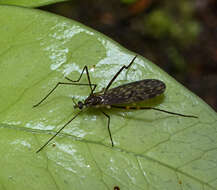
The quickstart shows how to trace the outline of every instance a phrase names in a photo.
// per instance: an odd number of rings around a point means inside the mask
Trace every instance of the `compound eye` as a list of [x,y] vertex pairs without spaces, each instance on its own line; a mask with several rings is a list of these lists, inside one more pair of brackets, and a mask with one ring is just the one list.
[[78,108],[81,109],[83,108],[83,104],[80,100],[78,103]]

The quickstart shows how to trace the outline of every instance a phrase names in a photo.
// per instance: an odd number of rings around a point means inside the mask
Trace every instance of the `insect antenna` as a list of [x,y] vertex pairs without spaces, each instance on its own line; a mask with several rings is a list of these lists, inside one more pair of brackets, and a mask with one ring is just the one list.
[[74,108],[75,106],[78,107],[78,105],[74,98],[72,98],[73,104],[74,102]]
[[157,108],[152,107],[148,107],[132,106],[121,106],[111,105],[112,108],[124,109],[131,110],[146,110],[144,109],[149,110],[147,109],[151,110],[150,109],[157,111],[163,112],[168,114],[175,115],[183,117],[195,118],[199,118],[197,116],[191,115],[187,115],[174,112],[172,112],[165,110]]
[[66,123],[65,122],[64,126],[59,129],[47,142],[36,151],[36,153],[38,153],[51,141],[60,133],[63,129],[77,117],[83,110],[80,111],[71,119]]

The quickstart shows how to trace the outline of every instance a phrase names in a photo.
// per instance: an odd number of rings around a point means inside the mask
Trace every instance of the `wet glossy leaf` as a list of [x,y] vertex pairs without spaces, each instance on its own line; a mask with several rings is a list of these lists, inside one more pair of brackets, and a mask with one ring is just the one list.
[[[65,123],[79,111],[73,108],[72,96],[76,101],[83,100],[88,96],[89,88],[74,86],[61,87],[37,108],[31,108],[59,81],[65,81],[64,75],[74,80],[77,79],[85,64],[89,66],[92,82],[98,84],[97,90],[102,90],[122,65],[129,63],[135,54],[127,50],[103,35],[76,22],[41,11],[14,7],[0,6],[0,108],[0,166],[0,189],[29,189],[47,189],[94,190],[111,189],[115,186],[119,186],[121,190],[145,190],[170,190],[189,189],[214,190],[217,186],[217,153],[216,149],[217,139],[217,117],[215,112],[200,99],[190,92],[161,70],[144,58],[139,56],[130,70],[121,74],[117,79],[113,86],[147,78],[159,79],[165,82],[167,86],[165,96],[148,103],[153,106],[181,113],[197,115],[200,119],[178,117],[154,111],[125,111],[105,110],[111,117],[111,130],[115,146],[111,147],[109,136],[106,126],[108,121],[98,110],[90,110],[83,113],[77,118],[56,138],[42,151],[36,155],[35,151]],[[80,82],[87,83],[85,75]]]
[[26,7],[36,7],[52,4],[60,2],[68,1],[66,0],[36,0],[38,1],[34,0],[0,0],[0,5],[14,5]]

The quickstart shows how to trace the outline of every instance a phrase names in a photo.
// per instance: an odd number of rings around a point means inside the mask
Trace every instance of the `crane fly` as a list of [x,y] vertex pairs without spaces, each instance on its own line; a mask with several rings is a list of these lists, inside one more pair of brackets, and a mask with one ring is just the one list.
[[[163,94],[166,88],[165,83],[159,80],[155,79],[146,79],[125,84],[119,86],[114,88],[110,88],[112,84],[121,72],[125,69],[128,70],[133,63],[137,56],[137,54],[127,66],[122,66],[121,68],[114,76],[103,90],[99,92],[95,92],[97,85],[92,83],[91,82],[90,77],[87,66],[84,67],[78,79],[79,80],[72,80],[67,77],[64,78],[70,82],[58,82],[54,88],[39,102],[32,107],[36,107],[40,105],[44,100],[48,98],[58,86],[63,85],[70,85],[89,86],[90,90],[89,96],[83,101],[74,102],[74,108],[78,108],[80,111],[76,114],[66,123],[42,146],[37,150],[37,154],[39,152],[53,139],[70,123],[86,108],[104,108],[108,109],[112,108],[132,110],[150,110],[150,109],[170,114],[184,117],[197,118],[197,116],[190,115],[186,115],[178,113],[172,112],[157,108],[152,107],[134,106],[123,106],[123,104],[128,104],[135,103],[147,100]],[[108,120],[107,127],[109,134],[111,145],[114,146],[114,145],[110,129],[110,116],[102,109],[101,112]],[[88,83],[79,83],[79,82],[85,70],[88,79]]]

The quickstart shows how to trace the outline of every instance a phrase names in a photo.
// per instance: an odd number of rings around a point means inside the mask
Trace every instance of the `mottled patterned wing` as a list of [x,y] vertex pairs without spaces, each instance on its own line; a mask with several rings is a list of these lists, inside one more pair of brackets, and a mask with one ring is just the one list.
[[146,100],[152,98],[161,94],[165,91],[166,86],[162,81],[154,79],[146,79],[144,80],[138,81],[122,85],[115,88],[109,89],[106,93],[101,96],[104,99],[103,104],[108,105],[121,104],[137,102]]

